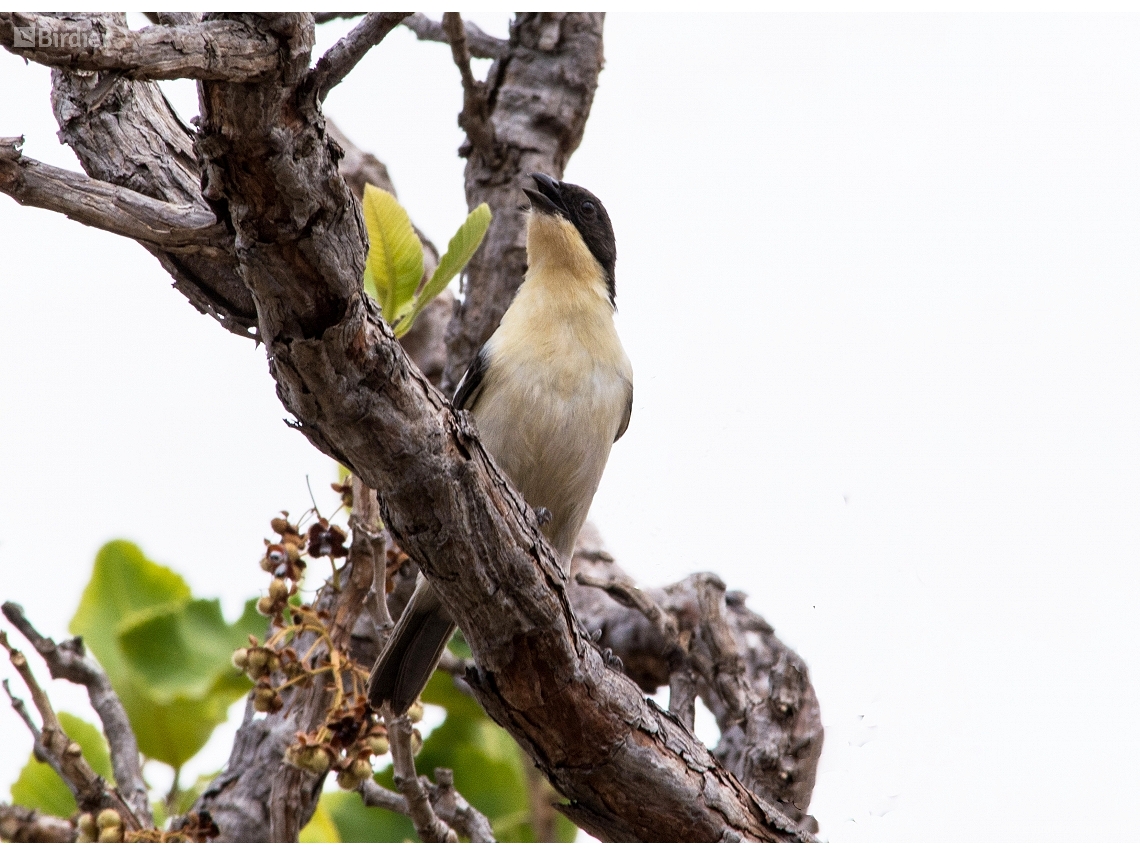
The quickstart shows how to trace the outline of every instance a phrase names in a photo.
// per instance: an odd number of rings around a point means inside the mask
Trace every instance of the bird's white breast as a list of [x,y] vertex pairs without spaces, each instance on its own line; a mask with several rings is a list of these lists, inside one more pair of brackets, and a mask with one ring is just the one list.
[[472,411],[483,442],[532,507],[544,507],[553,515],[544,532],[567,563],[603,472],[613,442],[625,418],[632,387],[632,368],[617,336],[604,286],[586,291],[577,283],[543,281],[538,288],[532,280],[523,286],[488,345],[489,361],[482,391]]

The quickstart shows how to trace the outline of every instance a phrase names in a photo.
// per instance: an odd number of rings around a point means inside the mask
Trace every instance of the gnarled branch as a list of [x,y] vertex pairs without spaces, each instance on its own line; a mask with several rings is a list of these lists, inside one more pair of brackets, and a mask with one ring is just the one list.
[[[114,71],[131,78],[148,80],[188,78],[245,81],[258,79],[277,67],[276,44],[269,36],[239,22],[219,20],[181,26],[156,26],[133,31],[123,25],[84,17],[56,16],[7,12],[0,14],[0,37],[13,53],[43,65],[82,71]],[[33,44],[22,46],[29,39]]]
[[163,202],[125,188],[42,163],[20,154],[23,138],[0,138],[0,190],[21,204],[55,211],[83,224],[165,249],[184,249],[197,246],[225,247],[231,239],[225,228],[209,210],[196,206]]

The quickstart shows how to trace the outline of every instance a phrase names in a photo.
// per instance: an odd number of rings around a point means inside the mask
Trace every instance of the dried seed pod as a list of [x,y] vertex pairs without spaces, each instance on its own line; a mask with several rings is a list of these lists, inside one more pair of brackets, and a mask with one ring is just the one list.
[[288,600],[289,592],[288,586],[281,578],[274,578],[270,583],[268,591],[269,597],[276,601],[284,601]]
[[244,647],[235,650],[231,657],[231,662],[234,667],[241,671],[246,671],[249,661],[249,650]]
[[99,813],[96,819],[96,824],[99,829],[105,829],[111,827],[120,827],[122,824],[122,820],[118,812],[111,808],[106,808]]

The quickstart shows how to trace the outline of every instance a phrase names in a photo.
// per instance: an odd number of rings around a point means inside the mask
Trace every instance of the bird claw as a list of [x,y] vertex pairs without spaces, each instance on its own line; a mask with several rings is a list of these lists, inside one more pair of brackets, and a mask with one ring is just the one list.
[[602,657],[606,666],[619,673],[624,673],[624,665],[621,659],[609,648],[602,649]]
[[536,507],[534,510],[540,527],[544,526],[552,520],[552,514],[546,507]]

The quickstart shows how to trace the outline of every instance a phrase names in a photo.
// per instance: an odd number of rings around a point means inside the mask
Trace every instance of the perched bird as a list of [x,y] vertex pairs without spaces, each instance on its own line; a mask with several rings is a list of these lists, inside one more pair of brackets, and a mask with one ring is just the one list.
[[[536,188],[523,190],[532,202],[527,225],[527,275],[498,327],[464,374],[453,399],[454,407],[471,411],[483,444],[530,505],[546,520],[542,530],[568,570],[575,542],[585,520],[613,444],[627,429],[632,407],[632,368],[614,327],[616,247],[611,221],[600,200],[586,189],[534,173]],[[387,700],[394,714],[401,714],[414,702],[430,678],[456,625],[423,575],[372,672],[368,700],[377,709]]]

